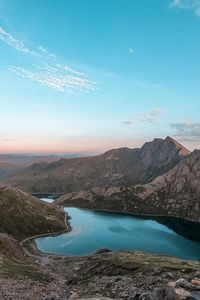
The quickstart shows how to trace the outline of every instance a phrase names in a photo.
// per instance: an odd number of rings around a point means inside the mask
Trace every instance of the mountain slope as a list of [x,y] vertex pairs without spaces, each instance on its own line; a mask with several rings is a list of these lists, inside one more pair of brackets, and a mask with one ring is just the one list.
[[38,155],[18,154],[0,154],[0,178],[1,180],[16,173],[16,172],[21,170],[35,163],[45,162],[48,163],[52,162],[57,161],[61,158],[60,156],[52,155],[47,156],[43,155],[43,156]]
[[5,177],[9,176],[13,174],[17,171],[23,168],[18,165],[13,163],[5,162],[0,162],[0,179],[4,178]]
[[66,205],[97,209],[109,210],[126,212],[141,215],[168,216],[182,218],[191,221],[200,222],[200,154],[200,150],[196,150],[189,156],[179,163],[172,169],[163,175],[158,177],[150,183],[143,185],[137,185],[133,187],[98,188],[91,189],[90,191],[83,191],[76,193],[68,193],[57,200],[57,203],[61,205]]
[[151,142],[144,144],[143,147],[134,149],[124,148],[115,149],[108,151],[104,154],[93,157],[69,159],[62,159],[57,162],[46,164],[42,163],[33,165],[14,176],[9,178],[6,183],[32,193],[63,193],[83,190],[88,190],[94,187],[127,186],[131,186],[137,184],[143,184],[149,182],[158,176],[164,173],[173,167],[181,160],[191,153],[185,148],[169,137],[165,139],[156,139]]
[[58,206],[54,205],[47,204],[17,189],[4,186],[6,187],[0,187],[0,232],[10,235],[19,240],[21,240],[27,237],[34,235],[63,230],[65,229],[64,217],[64,213]]
[[[4,186],[5,187],[0,187],[0,279],[5,278],[21,278],[39,280],[43,281],[50,280],[50,275],[42,267],[37,264],[30,258],[26,256],[20,243],[24,239],[35,235],[61,231],[65,230],[66,226],[64,220],[64,213],[58,206],[47,204],[16,189]],[[1,295],[1,288],[0,293]]]
[[45,163],[49,163],[57,161],[61,159],[62,158],[72,158],[76,157],[83,156],[83,152],[79,154],[68,154],[58,155],[54,154],[50,155],[43,155],[23,154],[0,154],[0,180],[2,180],[16,173],[16,172],[28,167],[29,166],[33,164]]

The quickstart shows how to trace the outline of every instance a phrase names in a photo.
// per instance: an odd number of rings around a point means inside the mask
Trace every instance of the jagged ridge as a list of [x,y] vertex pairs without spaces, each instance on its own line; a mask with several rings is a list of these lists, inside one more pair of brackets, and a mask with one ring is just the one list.
[[70,159],[64,159],[48,164],[35,164],[19,173],[15,176],[8,179],[7,183],[24,190],[33,193],[64,193],[90,189],[94,187],[105,187],[116,186],[126,187],[138,184],[144,184],[150,182],[158,176],[164,173],[173,167],[181,160],[191,153],[185,148],[169,137],[165,139],[155,139],[151,142],[143,144],[143,147],[134,149],[122,148],[110,150],[103,154],[94,157]]
[[172,169],[163,175],[158,177],[150,183],[143,185],[138,185],[131,187],[99,188],[94,188],[89,191],[84,191],[77,193],[68,193],[57,200],[58,204],[85,207],[96,209],[101,209],[126,212],[140,215],[169,216],[177,217],[192,221],[200,222],[200,184],[200,150],[196,150],[190,155],[182,161],[181,161]]

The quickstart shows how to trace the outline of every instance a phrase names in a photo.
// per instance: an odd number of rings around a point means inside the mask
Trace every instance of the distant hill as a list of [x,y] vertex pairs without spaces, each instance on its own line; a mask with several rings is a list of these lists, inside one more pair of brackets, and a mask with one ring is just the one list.
[[61,205],[81,207],[125,212],[141,215],[168,216],[182,218],[189,221],[200,222],[200,150],[195,150],[193,153],[180,162],[173,168],[150,183],[143,185],[137,185],[132,187],[94,188],[89,191],[85,191],[69,193],[59,198],[56,202]]
[[155,139],[151,142],[146,143],[140,148],[132,149],[126,148],[122,148],[110,150],[100,155],[92,157],[67,159],[62,159],[58,161],[50,163],[37,163],[32,165],[6,180],[6,183],[32,193],[64,193],[83,190],[88,190],[94,187],[113,187],[117,186],[126,187],[150,182],[158,176],[166,172],[177,164],[181,160],[188,156],[191,152],[168,136],[166,139]]
[[75,154],[71,153],[73,154],[65,154],[61,155],[57,154],[47,155],[25,154],[0,154],[0,180],[14,174],[18,171],[23,169],[35,163],[39,163],[44,162],[48,163],[60,160],[62,158],[71,158],[83,156],[85,154],[79,153],[80,154]]
[[22,167],[20,165],[8,162],[0,162],[0,179],[1,179],[13,174],[18,171],[22,169]]

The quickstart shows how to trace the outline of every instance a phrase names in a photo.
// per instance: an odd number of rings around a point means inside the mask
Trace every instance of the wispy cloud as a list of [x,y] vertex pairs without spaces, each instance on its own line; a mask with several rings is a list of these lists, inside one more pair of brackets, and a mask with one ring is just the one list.
[[32,50],[31,50],[24,45],[24,43],[15,38],[9,33],[5,31],[1,26],[0,29],[0,40],[4,41],[7,44],[13,47],[17,50],[21,52],[37,56],[41,57],[40,56],[40,54]]
[[10,144],[15,143],[21,142],[20,143],[28,144],[33,143],[29,140],[24,140],[16,138],[0,138],[0,142],[1,144],[8,143],[12,143]]
[[194,11],[197,16],[200,16],[200,0],[173,0],[170,5],[170,7],[175,8],[185,9]]
[[44,52],[42,53],[47,53],[47,51],[44,47],[40,45],[39,47],[38,45],[38,50]]
[[135,123],[131,120],[125,120],[121,122],[124,124],[127,125],[133,125]]
[[17,75],[23,78],[26,78],[39,84],[50,88],[55,90],[59,92],[76,91],[87,91],[96,89],[95,83],[87,79],[85,74],[77,70],[59,62],[59,60],[56,55],[50,52],[41,45],[36,48],[38,49],[30,49],[26,47],[24,43],[17,39],[10,33],[6,31],[0,26],[0,40],[11,46],[16,50],[26,54],[30,55],[31,59],[31,65],[35,66],[29,68],[21,66],[9,66],[9,69]]
[[5,142],[15,142],[20,140],[13,138],[3,138],[1,139],[0,140],[0,141]]
[[154,123],[155,121],[163,112],[161,109],[156,108],[154,109],[153,109],[149,111],[142,113],[141,114],[141,121],[145,123]]
[[128,125],[132,125],[136,123],[145,123],[152,124],[163,114],[163,110],[159,109],[160,108],[156,108],[148,111],[142,112],[141,112],[134,117],[135,118],[125,120],[121,123]]
[[37,69],[33,71],[24,69],[24,68],[14,66],[10,66],[10,70],[14,72],[18,75],[24,78],[27,78],[44,86],[46,86],[55,90],[59,92],[65,92],[71,90],[71,91],[76,90],[91,90],[95,88],[91,85],[91,82],[83,78],[78,77],[72,75],[68,73],[64,73],[62,69],[56,68],[51,68],[47,66],[38,70]]
[[189,122],[178,123],[174,123],[170,124],[171,128],[175,130],[176,130],[175,136],[182,139],[182,140],[189,141],[196,141],[200,140],[200,123],[196,123],[188,121]]

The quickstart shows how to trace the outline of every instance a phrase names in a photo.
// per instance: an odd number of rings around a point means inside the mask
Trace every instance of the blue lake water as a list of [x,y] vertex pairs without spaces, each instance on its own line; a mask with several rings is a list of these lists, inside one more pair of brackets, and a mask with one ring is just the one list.
[[128,250],[133,251],[137,250],[151,253],[171,255],[186,259],[191,259],[200,260],[200,243],[192,241],[176,233],[172,230],[156,221],[149,219],[140,218],[128,215],[117,213],[97,212],[83,209],[73,208],[65,208],[65,209],[71,217],[70,223],[72,227],[71,232],[62,234],[54,237],[45,237],[36,239],[36,243],[39,250],[43,252],[65,255],[87,255],[95,252],[100,249],[105,248],[115,251],[119,251]]

